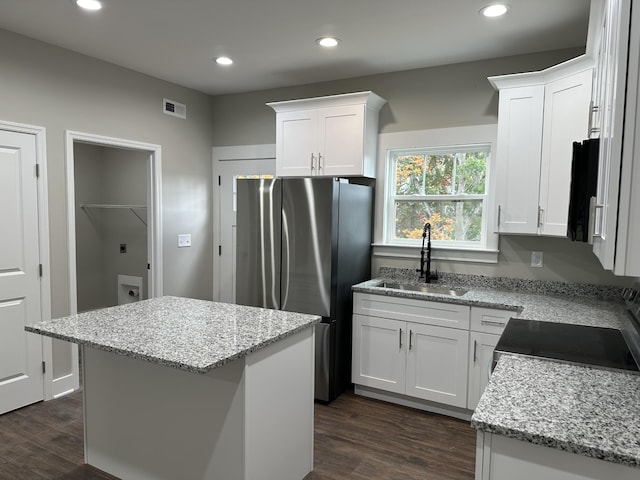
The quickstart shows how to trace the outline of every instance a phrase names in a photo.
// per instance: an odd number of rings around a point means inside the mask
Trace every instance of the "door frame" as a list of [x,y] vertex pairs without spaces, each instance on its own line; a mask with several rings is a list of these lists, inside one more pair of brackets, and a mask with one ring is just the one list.
[[[43,127],[0,120],[0,129],[7,131],[34,135],[36,146],[36,159],[39,171],[39,179],[37,183],[38,201],[38,227],[40,263],[43,267],[40,281],[41,320],[51,320],[50,242],[48,206],[48,183],[46,149],[46,129]],[[53,343],[51,337],[41,336],[43,361],[50,367],[45,369],[43,381],[43,392],[44,400],[54,399],[53,360]]]
[[[276,159],[276,148],[275,144],[256,144],[254,145],[228,146],[212,147],[212,166],[213,202],[217,201],[217,205],[213,204],[213,236],[214,248],[218,248],[221,244],[221,226],[222,217],[220,209],[221,203],[221,190],[218,178],[220,172],[219,163],[225,161],[252,160]],[[214,251],[213,260],[213,285],[212,298],[217,302],[220,298],[220,263],[218,254]]]
[[[67,187],[66,191],[68,256],[69,280],[69,303],[71,316],[77,313],[76,242],[75,199],[74,150],[74,142],[84,143],[99,146],[121,148],[149,153],[149,165],[147,183],[147,206],[148,218],[147,235],[148,255],[152,267],[149,272],[148,291],[148,298],[163,296],[162,230],[162,184],[161,145],[74,131],[66,130],[65,137],[66,181]],[[68,390],[78,389],[78,345],[72,344],[72,370],[71,374],[56,380],[64,383]]]

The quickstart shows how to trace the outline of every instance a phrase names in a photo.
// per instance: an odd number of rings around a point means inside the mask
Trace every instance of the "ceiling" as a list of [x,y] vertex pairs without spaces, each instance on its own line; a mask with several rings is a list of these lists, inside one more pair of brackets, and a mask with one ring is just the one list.
[[[508,0],[510,11],[505,17],[490,19],[482,17],[477,12],[491,0],[118,0],[103,0],[104,8],[98,12],[81,11],[72,0],[1,0],[0,5],[0,28],[24,35],[213,95],[259,90],[542,51],[585,46],[590,0]],[[324,35],[334,35],[342,41],[337,49],[323,50],[314,41]],[[211,59],[222,55],[231,56],[236,62],[230,67],[220,67]]]

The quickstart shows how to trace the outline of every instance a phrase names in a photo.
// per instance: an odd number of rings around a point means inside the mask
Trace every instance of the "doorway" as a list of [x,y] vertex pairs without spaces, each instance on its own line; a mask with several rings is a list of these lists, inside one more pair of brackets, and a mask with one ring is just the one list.
[[214,233],[214,245],[218,245],[218,251],[214,258],[213,298],[218,301],[228,303],[235,303],[235,285],[236,205],[235,200],[237,179],[241,177],[248,178],[271,177],[275,175],[275,145],[271,144],[261,145],[214,147],[213,152],[213,165],[214,183],[214,199],[218,199],[218,208],[214,208],[214,224],[218,227]]
[[74,142],[74,154],[76,257],[77,307],[78,313],[148,298],[148,288],[150,273],[148,269],[147,194],[148,162],[149,152],[78,142]]
[[[77,228],[80,218],[84,223],[101,221],[108,225],[117,224],[132,228],[143,226],[142,233],[146,239],[146,284],[143,288],[143,296],[150,298],[162,295],[161,192],[161,147],[157,145],[78,132],[66,131],[67,143],[66,156],[67,164],[68,206],[70,301],[71,314],[78,313],[78,265],[79,253],[76,241],[78,235]],[[85,157],[83,161],[92,162],[94,169],[104,169],[97,183],[102,183],[106,176],[111,177],[110,185],[103,187],[98,198],[104,200],[96,202],[80,199],[76,192],[89,194],[92,185],[76,183],[76,161],[81,162],[82,158],[76,159],[76,152],[94,154]],[[125,164],[138,161],[146,164],[138,165],[132,172],[144,171],[144,177],[128,178],[129,169],[123,172]],[[117,254],[125,256],[130,251],[127,242],[117,242]],[[107,300],[95,299],[94,302],[107,301],[116,304],[113,299],[117,292],[115,279],[110,295],[105,296]],[[92,165],[79,165],[78,171],[91,170]],[[140,250],[140,234],[134,249]],[[109,242],[106,238],[97,239],[96,240]],[[85,175],[81,180],[92,177]]]

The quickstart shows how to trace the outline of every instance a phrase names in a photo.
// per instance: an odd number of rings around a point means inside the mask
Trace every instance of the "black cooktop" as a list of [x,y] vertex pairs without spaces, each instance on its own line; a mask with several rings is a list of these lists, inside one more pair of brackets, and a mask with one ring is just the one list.
[[548,358],[565,362],[595,366],[603,368],[638,372],[640,371],[620,331],[616,329],[570,324],[518,319],[511,318],[503,332],[494,351],[496,358],[502,353],[509,353]]

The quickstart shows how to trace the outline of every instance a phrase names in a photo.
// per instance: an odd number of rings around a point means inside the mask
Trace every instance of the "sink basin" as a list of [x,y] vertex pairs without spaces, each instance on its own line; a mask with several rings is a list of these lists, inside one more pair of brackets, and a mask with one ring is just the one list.
[[398,282],[390,282],[386,281],[379,284],[378,287],[384,288],[404,290],[443,295],[456,296],[462,296],[467,293],[467,290],[459,289],[453,289],[441,286],[438,286],[430,284],[422,284]]

